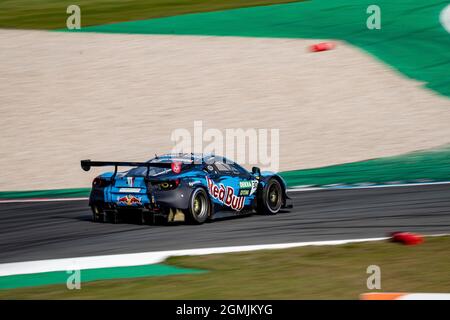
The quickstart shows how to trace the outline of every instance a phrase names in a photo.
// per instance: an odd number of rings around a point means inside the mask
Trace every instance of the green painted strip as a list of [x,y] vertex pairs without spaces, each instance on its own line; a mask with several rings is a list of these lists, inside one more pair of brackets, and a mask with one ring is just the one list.
[[64,189],[42,190],[18,191],[8,191],[0,192],[0,199],[28,199],[35,198],[33,199],[40,198],[71,198],[84,197],[88,197],[91,189],[89,188],[79,188],[75,189]]
[[381,184],[389,182],[400,181],[403,183],[414,183],[422,180],[439,182],[442,181],[450,181],[450,145],[443,148],[409,153],[404,155],[375,159],[364,161],[312,169],[288,171],[280,173],[289,186],[308,185],[312,185],[321,186],[335,184],[344,184],[348,185],[360,183],[368,183]]
[[[194,274],[208,272],[203,270],[183,268],[161,264],[149,265],[125,267],[104,268],[81,270],[80,273],[81,287],[84,282],[113,279],[120,279],[144,277],[150,277],[165,276],[187,274]],[[70,274],[64,271],[58,271],[56,272],[52,272],[18,275],[6,276],[0,277],[0,289],[12,289],[26,287],[61,284],[65,285],[70,275]]]
[[[344,5],[341,0],[315,0],[304,2],[247,8],[206,13],[191,14],[164,18],[127,22],[82,28],[80,32],[95,32],[149,34],[201,35],[292,38],[330,38],[344,40],[367,51],[407,76],[425,83],[427,87],[444,95],[450,96],[450,79],[449,75],[450,59],[450,35],[439,22],[439,14],[449,2],[441,0],[405,0],[401,1],[381,0],[347,0]],[[377,4],[381,10],[381,30],[369,30],[365,24],[369,15],[365,12],[369,5]]]
[[[289,187],[302,186],[302,185],[321,186],[337,184],[352,185],[364,183],[381,184],[399,182],[403,183],[434,182],[450,181],[450,145],[444,147],[423,151],[419,151],[397,156],[369,160],[318,168],[297,170],[282,172],[280,174],[286,181]],[[89,188],[79,189],[44,190],[32,191],[0,192],[0,199],[52,198],[88,197],[90,190]]]
[[2,0],[0,3],[0,28],[27,29],[57,29],[66,27],[66,20],[69,15],[66,15],[67,7],[72,4],[78,5],[81,10],[81,20],[82,26],[97,25],[127,21],[164,17],[199,12],[204,12],[221,10],[244,7],[249,7],[279,3],[296,2],[296,0],[186,0],[179,1],[157,0],[129,0],[125,1],[111,0],[79,0],[75,1],[67,0],[18,0],[10,1]]

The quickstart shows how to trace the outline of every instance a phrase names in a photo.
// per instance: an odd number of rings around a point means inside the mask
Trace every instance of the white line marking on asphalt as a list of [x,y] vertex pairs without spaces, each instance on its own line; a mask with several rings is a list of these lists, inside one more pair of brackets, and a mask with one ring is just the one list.
[[[309,191],[332,190],[337,190],[360,189],[387,188],[396,187],[426,186],[431,185],[443,185],[450,184],[450,181],[444,181],[442,182],[434,182],[412,183],[397,184],[379,185],[365,185],[361,186],[341,185],[337,184],[333,186],[324,187],[305,187],[295,186],[288,189],[288,192],[304,192]],[[0,204],[5,203],[18,203],[41,202],[52,202],[73,201],[77,201],[88,200],[88,197],[79,197],[75,198],[47,198],[25,199],[14,199],[0,200]]]
[[446,293],[408,293],[394,300],[450,300],[450,294]]
[[[111,255],[96,256],[56,259],[31,261],[8,263],[0,264],[0,276],[6,276],[24,274],[31,274],[47,272],[73,270],[79,270],[103,268],[136,266],[160,263],[173,256],[193,256],[215,254],[243,252],[262,250],[284,249],[309,246],[330,246],[354,243],[381,241],[391,239],[388,237],[379,237],[377,238],[371,238],[319,241],[256,245],[236,246],[190,249],[136,253]],[[432,234],[424,236],[429,237],[449,236],[450,234]]]
[[86,197],[78,197],[76,198],[56,198],[48,199],[46,198],[42,199],[36,198],[38,199],[16,199],[0,200],[0,204],[3,203],[19,203],[38,202],[53,202],[72,201],[76,201],[87,200],[90,198]]
[[367,292],[369,293],[364,293],[360,295],[360,300],[450,300],[450,293],[412,293],[390,292]]
[[389,239],[386,237],[378,238],[353,239],[343,240],[331,240],[325,241],[303,242],[273,244],[257,245],[237,246],[191,249],[164,251],[111,255],[97,256],[44,260],[20,262],[0,264],[0,276],[4,276],[39,273],[56,271],[77,270],[116,267],[122,267],[144,265],[160,263],[172,256],[191,256],[251,251],[261,250],[284,249],[297,247],[310,246],[339,245],[351,243],[379,241]]
[[421,186],[436,185],[445,185],[450,184],[450,181],[445,181],[443,182],[435,182],[413,183],[398,184],[380,185],[375,185],[357,186],[345,185],[325,187],[307,187],[303,188],[295,187],[288,189],[288,192],[300,192],[307,191],[330,190],[338,190],[361,189],[369,189],[380,188],[403,187]]

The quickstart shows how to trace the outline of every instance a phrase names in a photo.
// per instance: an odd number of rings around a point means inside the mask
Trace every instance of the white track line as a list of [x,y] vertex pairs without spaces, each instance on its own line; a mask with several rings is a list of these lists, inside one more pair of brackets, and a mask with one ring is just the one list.
[[215,254],[241,252],[260,250],[285,249],[289,248],[309,246],[339,245],[351,243],[379,241],[389,239],[384,236],[379,238],[373,238],[306,242],[302,242],[275,244],[239,246],[179,250],[150,252],[85,257],[31,261],[0,264],[0,276],[6,276],[24,274],[28,274],[57,271],[78,270],[102,268],[134,266],[160,263],[172,256],[191,256]]
[[438,185],[445,185],[450,184],[450,181],[445,181],[443,182],[435,182],[413,183],[398,184],[380,185],[368,185],[358,186],[344,185],[340,185],[325,187],[307,187],[303,188],[299,187],[294,187],[288,190],[288,192],[302,192],[307,191],[330,190],[338,190],[361,189],[369,189],[380,188],[403,187],[421,186]]
[[[293,187],[288,189],[288,192],[304,192],[309,191],[332,190],[337,190],[360,189],[388,188],[395,187],[405,187],[418,186],[439,185],[443,185],[450,184],[450,181],[446,181],[442,182],[432,182],[416,183],[412,183],[381,185],[354,186],[348,185],[338,185],[334,186],[322,187]],[[22,199],[16,199],[0,200],[0,204],[5,203],[20,203],[43,202],[48,202],[81,201],[88,200],[88,197],[77,197],[75,198],[62,198]]]
[[409,293],[399,298],[395,300],[450,300],[450,294],[446,293]]
[[42,199],[16,199],[4,200],[0,200],[0,203],[20,203],[39,202],[55,202],[72,201],[76,201],[87,200],[90,198],[86,197],[77,197],[75,198],[58,198],[46,199],[48,198]]
[[450,300],[450,293],[413,293],[391,292],[367,292],[369,293],[364,293],[360,295],[360,300]]
[[[121,267],[145,265],[160,263],[173,256],[193,256],[215,254],[243,252],[262,250],[284,249],[309,246],[330,246],[354,243],[381,241],[391,239],[388,237],[381,237],[377,238],[370,238],[320,241],[256,245],[236,246],[178,250],[149,252],[125,254],[83,257],[59,259],[43,260],[20,262],[0,264],[0,276],[6,276],[24,274],[30,274],[57,271],[78,270],[104,268],[113,267]],[[424,236],[431,237],[449,236],[450,234],[433,234]]]

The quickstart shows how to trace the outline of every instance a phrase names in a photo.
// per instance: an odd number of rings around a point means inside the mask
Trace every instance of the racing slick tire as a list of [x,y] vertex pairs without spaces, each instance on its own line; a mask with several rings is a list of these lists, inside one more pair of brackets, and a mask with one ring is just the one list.
[[95,222],[106,222],[106,215],[104,211],[100,209],[96,206],[92,206],[91,208],[92,210],[92,221]]
[[109,223],[116,224],[120,223],[119,216],[119,212],[115,212],[116,211],[112,212],[108,212],[106,218],[106,219]]
[[271,178],[260,192],[258,199],[258,213],[260,213],[268,215],[272,215],[277,214],[280,210],[284,201],[283,196],[283,191],[282,187],[280,183],[277,179]]
[[186,222],[193,224],[201,224],[205,222],[209,218],[211,211],[211,206],[207,192],[202,188],[196,188],[192,193],[189,202],[189,207],[185,212]]

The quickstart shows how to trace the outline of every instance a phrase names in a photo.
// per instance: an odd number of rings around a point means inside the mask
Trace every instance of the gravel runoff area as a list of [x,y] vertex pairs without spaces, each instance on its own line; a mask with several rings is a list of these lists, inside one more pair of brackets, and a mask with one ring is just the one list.
[[0,30],[0,165],[1,169],[0,190],[12,190],[87,187],[94,175],[83,172],[79,165],[79,159],[116,160],[146,160],[155,153],[169,152],[175,144],[170,139],[173,129],[183,128],[193,131],[193,120],[203,120],[203,128],[258,128],[279,128],[280,171],[322,166],[405,153],[410,151],[439,146],[450,142],[450,100],[418,87],[419,83],[405,78],[370,56],[342,42],[332,51],[317,53],[308,52],[307,47],[318,40],[216,37],[127,35],[113,34],[87,34],[10,30]]

